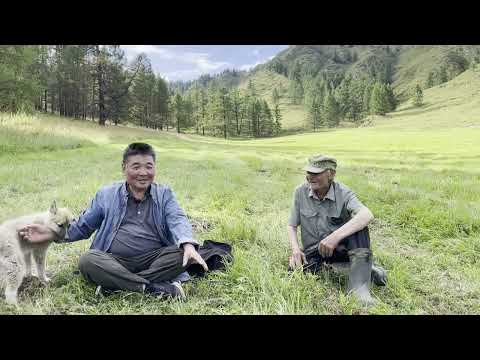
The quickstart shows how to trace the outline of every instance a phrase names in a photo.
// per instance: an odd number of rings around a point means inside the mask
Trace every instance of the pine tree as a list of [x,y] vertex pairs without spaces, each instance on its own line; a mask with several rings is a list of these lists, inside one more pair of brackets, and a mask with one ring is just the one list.
[[376,82],[373,87],[370,101],[370,105],[369,107],[372,114],[385,115],[390,109],[391,105],[389,101],[388,96],[385,85],[381,83]]
[[427,89],[433,87],[434,85],[434,78],[435,76],[433,71],[430,71],[427,78],[425,86]]
[[301,74],[301,65],[296,61],[289,76],[290,81],[289,84],[289,94],[292,104],[299,104],[303,98],[304,94],[304,91],[302,83]]
[[181,129],[185,124],[185,112],[184,103],[182,97],[179,93],[176,93],[174,99],[173,105],[175,120],[176,118],[176,123],[177,133],[181,133]]
[[168,115],[168,98],[169,96],[167,83],[159,76],[156,80],[156,104],[155,113],[158,114],[159,121],[158,122],[158,127],[162,130],[166,124]]
[[184,119],[183,117],[184,124],[183,122],[183,127],[188,128],[195,124],[194,119],[194,104],[191,93],[186,93],[183,99]]
[[345,118],[351,117],[353,104],[352,102],[351,89],[351,84],[352,80],[351,77],[346,77],[342,82],[338,88],[336,89],[337,99],[341,116]]
[[372,94],[373,89],[373,85],[371,81],[364,80],[363,100],[362,105],[362,111],[364,115],[367,115],[371,113],[370,102]]
[[419,107],[423,105],[423,92],[419,84],[417,84],[414,89],[413,94],[413,103],[415,107]]
[[237,136],[239,136],[241,131],[242,112],[242,108],[243,102],[240,92],[238,89],[234,89],[231,93],[231,103],[232,107],[233,119],[235,126],[235,132]]
[[7,45],[0,45],[0,111],[9,111],[13,112],[22,111],[32,111],[37,103],[41,90],[39,80],[34,72],[31,71],[38,61],[39,50],[39,46]]
[[222,104],[221,94],[220,90],[214,83],[210,81],[209,86],[207,91],[208,95],[206,127],[211,130],[211,131],[215,137],[218,131],[223,129]]
[[230,124],[231,101],[229,96],[228,91],[224,86],[220,90],[221,112],[221,117],[223,120],[223,125],[222,123],[224,137],[226,140],[227,136],[227,135],[230,125]]
[[281,129],[281,121],[282,117],[280,109],[279,104],[276,104],[274,108],[274,116],[275,120],[274,125],[274,134],[276,135],[280,133]]
[[312,102],[310,106],[309,113],[310,120],[312,124],[315,133],[316,129],[320,127],[322,122],[321,105],[320,99],[319,97],[315,97]]
[[360,80],[352,80],[351,84],[350,93],[350,107],[347,116],[355,122],[361,118],[362,116],[363,104],[364,82]]
[[199,125],[202,129],[202,134],[204,137],[205,133],[205,127],[207,126],[208,118],[207,108],[208,102],[208,95],[206,89],[202,88],[201,87],[200,94],[200,108],[199,106],[200,116]]
[[272,92],[272,102],[274,106],[278,104],[280,99],[280,98],[277,88],[275,87]]
[[335,127],[339,125],[340,115],[340,110],[337,102],[335,98],[330,91],[325,97],[323,108],[323,120],[326,125],[330,127]]
[[[155,81],[155,76],[150,63],[146,57],[139,57],[136,62],[139,67],[135,78],[132,85],[132,90],[130,94],[131,101],[130,114],[129,120],[136,124],[145,127],[152,127],[154,122],[152,117],[154,108],[154,96],[156,84]],[[107,92],[105,84],[104,85],[104,99]]]
[[384,84],[384,89],[385,95],[387,99],[388,106],[387,108],[387,112],[390,112],[394,111],[397,105],[397,101],[394,93],[391,84]]
[[448,81],[448,76],[447,71],[445,66],[441,66],[439,70],[437,75],[438,83],[439,84],[440,84],[444,83]]
[[270,108],[267,103],[264,99],[261,110],[262,112],[262,116],[260,126],[260,136],[272,136],[275,130],[274,119]]

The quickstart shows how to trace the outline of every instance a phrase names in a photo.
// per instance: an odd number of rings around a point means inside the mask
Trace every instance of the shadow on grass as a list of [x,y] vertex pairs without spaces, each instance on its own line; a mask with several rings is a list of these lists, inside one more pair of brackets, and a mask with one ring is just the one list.
[[400,110],[398,112],[390,113],[388,114],[388,118],[404,117],[409,116],[415,116],[420,114],[427,113],[432,111],[450,107],[453,105],[451,104],[443,104],[435,106],[431,106],[435,104],[425,104],[420,107],[411,106]]

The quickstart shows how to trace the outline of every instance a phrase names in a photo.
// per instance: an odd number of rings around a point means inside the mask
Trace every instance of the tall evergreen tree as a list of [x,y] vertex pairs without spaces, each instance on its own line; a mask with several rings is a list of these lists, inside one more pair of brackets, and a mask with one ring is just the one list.
[[321,106],[320,99],[316,96],[311,103],[309,111],[309,117],[313,127],[315,133],[316,129],[320,127],[322,123],[322,119]]
[[413,92],[413,103],[415,107],[419,107],[423,105],[423,92],[419,84],[416,84],[416,85]]
[[156,106],[155,111],[158,115],[159,120],[158,127],[162,130],[165,125],[166,125],[169,108],[168,110],[168,96],[169,98],[167,82],[159,76],[156,80]]
[[173,105],[175,120],[176,118],[176,123],[177,133],[181,133],[181,129],[185,124],[185,117],[186,119],[185,112],[184,103],[182,97],[179,93],[176,93],[174,99]]
[[235,124],[236,135],[239,136],[241,131],[241,124],[243,112],[242,110],[243,100],[240,93],[241,92],[237,89],[233,89],[231,93],[231,100],[232,110],[233,120]]
[[301,70],[301,65],[296,61],[289,75],[289,94],[292,104],[300,104],[301,100],[302,100],[304,95],[304,91],[302,83]]
[[274,120],[275,118],[274,125],[274,134],[276,135],[280,133],[281,129],[281,122],[282,116],[280,108],[278,103],[277,103],[274,108]]
[[280,96],[276,87],[274,87],[272,93],[272,103],[274,106],[278,104],[280,99]]
[[365,80],[364,81],[363,94],[363,98],[362,111],[364,115],[367,115],[371,113],[370,102],[374,85],[371,81]]
[[372,114],[381,115],[385,115],[389,110],[391,106],[389,100],[385,85],[379,82],[376,82],[373,87],[370,102],[370,110]]
[[325,97],[323,108],[323,120],[328,127],[334,127],[339,125],[340,115],[340,110],[338,104],[333,95],[330,91]]
[[386,83],[388,84],[384,84],[384,89],[385,95],[387,99],[388,106],[387,111],[388,112],[394,111],[397,105],[397,101],[391,85],[391,84]]
[[435,75],[433,71],[430,71],[427,78],[425,85],[426,88],[430,88],[434,86],[434,81]]
[[0,45],[0,111],[16,112],[19,111],[32,111],[39,96],[41,89],[39,80],[36,73],[32,69],[36,65],[40,49],[36,46],[10,45]]
[[438,84],[440,84],[444,83],[448,81],[448,77],[447,70],[445,66],[441,66],[438,72],[437,76],[438,82]]
[[219,92],[221,108],[221,117],[223,120],[223,125],[222,123],[224,137],[225,139],[227,138],[227,134],[229,131],[230,123],[231,101],[229,96],[228,91],[225,87],[222,87]]

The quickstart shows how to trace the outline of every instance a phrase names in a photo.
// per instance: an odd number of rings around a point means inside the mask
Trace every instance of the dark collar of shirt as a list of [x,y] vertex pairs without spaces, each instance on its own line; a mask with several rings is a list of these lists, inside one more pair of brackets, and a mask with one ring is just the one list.
[[308,196],[311,198],[321,201],[327,199],[328,199],[335,202],[335,198],[334,183],[332,182],[327,193],[324,198],[325,199],[320,199],[314,191],[312,190],[310,184],[309,187],[309,191]]
[[125,182],[125,184],[126,196],[130,198],[130,197],[133,198],[134,201],[138,203],[139,202],[146,200],[147,198],[152,196],[152,191],[151,193],[152,186],[150,185],[146,191],[145,194],[144,198],[140,200],[138,200],[135,198],[134,198],[132,193],[129,187],[127,182]]

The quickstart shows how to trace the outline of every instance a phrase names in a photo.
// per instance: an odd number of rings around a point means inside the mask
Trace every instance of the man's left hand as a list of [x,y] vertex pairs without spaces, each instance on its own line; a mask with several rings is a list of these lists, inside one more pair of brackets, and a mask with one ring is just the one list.
[[336,237],[331,234],[330,235],[324,238],[319,244],[319,252],[322,257],[331,257],[333,253],[339,242],[339,241]]
[[197,263],[201,265],[204,269],[206,271],[208,271],[208,266],[200,255],[195,249],[193,245],[189,243],[185,243],[183,246],[184,250],[183,262],[182,266],[185,267],[189,264],[193,263]]

